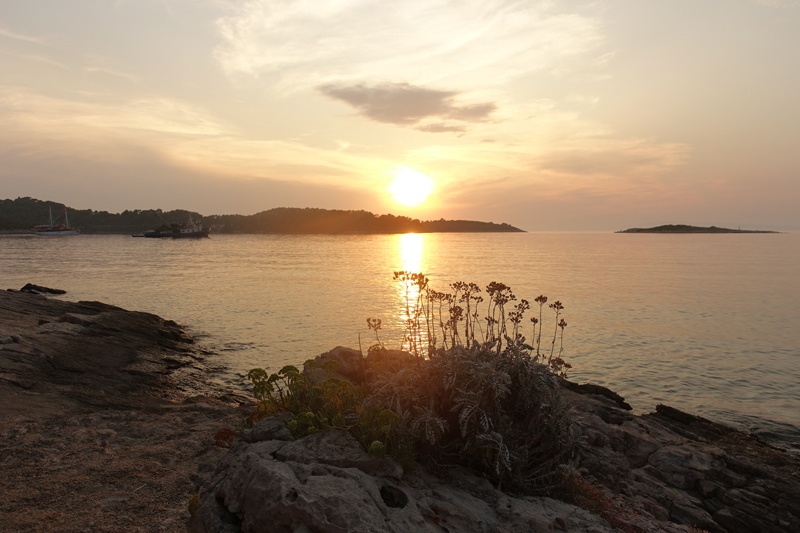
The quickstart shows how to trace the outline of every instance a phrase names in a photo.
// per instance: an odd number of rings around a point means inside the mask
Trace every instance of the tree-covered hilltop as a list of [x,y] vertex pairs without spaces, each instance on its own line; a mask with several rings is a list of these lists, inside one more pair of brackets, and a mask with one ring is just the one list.
[[[70,225],[80,229],[82,233],[90,234],[117,233],[139,233],[165,226],[169,222],[186,222],[190,216],[199,217],[199,213],[182,210],[164,211],[160,209],[150,210],[127,210],[121,213],[110,213],[106,211],[95,211],[90,209],[80,210],[66,207]],[[65,206],[61,203],[24,197],[13,200],[8,199],[0,200],[0,231],[30,230],[34,225],[48,224],[51,210],[54,221],[63,210]],[[65,223],[62,215],[57,222]]]
[[[364,210],[353,211],[306,208],[277,208],[250,215],[212,215],[204,217],[198,213],[184,210],[127,210],[121,213],[110,213],[106,211],[78,210],[67,207],[70,224],[85,234],[100,233],[139,233],[160,228],[169,223],[187,221],[190,216],[196,219],[202,219],[204,226],[214,226],[214,233],[333,234],[357,234],[453,232],[520,232],[524,231],[507,224],[460,220],[444,220],[426,221],[388,214],[379,216]],[[64,208],[64,204],[25,197],[12,200],[0,200],[0,231],[28,230],[35,225],[48,223],[50,208],[55,218]]]
[[330,210],[313,208],[276,208],[249,216],[233,215],[209,216],[204,219],[206,223],[221,227],[220,231],[224,233],[266,233],[289,234],[357,234],[404,233],[415,232],[419,233],[440,232],[519,232],[524,231],[507,224],[458,220],[422,221],[403,216],[396,216],[391,214],[377,215],[367,211]]
[[676,225],[671,224],[648,228],[632,228],[615,233],[676,233],[680,234],[697,233],[779,233],[774,231],[758,230],[748,230],[721,228],[715,226],[707,227],[700,227],[680,224]]

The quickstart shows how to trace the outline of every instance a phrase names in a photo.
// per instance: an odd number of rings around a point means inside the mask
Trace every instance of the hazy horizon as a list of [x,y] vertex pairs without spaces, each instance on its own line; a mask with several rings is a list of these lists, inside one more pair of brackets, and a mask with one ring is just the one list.
[[[787,231],[800,230],[800,70],[800,0],[674,0],[670,2],[547,0],[520,3],[508,0],[409,2],[389,6],[376,0],[157,0],[77,1],[35,0],[0,4],[0,194],[7,198],[30,197],[64,203],[74,208],[118,212],[135,209],[186,209],[205,214],[252,214],[279,206],[363,210],[427,220],[443,218],[503,222],[528,231],[608,231],[673,224]],[[390,189],[402,177],[406,196]]]

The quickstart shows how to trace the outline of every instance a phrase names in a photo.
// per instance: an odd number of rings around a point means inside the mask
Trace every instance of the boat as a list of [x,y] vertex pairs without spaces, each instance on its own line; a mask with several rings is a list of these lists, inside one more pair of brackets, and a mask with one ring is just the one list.
[[79,230],[69,225],[67,210],[66,205],[60,214],[56,218],[56,222],[63,214],[65,222],[64,224],[55,224],[52,215],[52,207],[49,208],[49,217],[50,221],[49,225],[34,225],[33,230],[37,235],[48,236],[77,235],[79,234]]
[[170,223],[171,231],[148,231],[142,235],[147,238],[199,238],[208,237],[210,228],[203,229],[201,221],[194,221],[190,215],[188,223]]

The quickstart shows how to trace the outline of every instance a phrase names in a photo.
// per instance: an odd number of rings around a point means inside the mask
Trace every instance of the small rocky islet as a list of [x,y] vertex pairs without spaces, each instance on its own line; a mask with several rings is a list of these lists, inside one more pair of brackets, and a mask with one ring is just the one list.
[[[562,382],[562,391],[575,409],[576,428],[584,443],[579,471],[596,495],[583,508],[554,499],[507,494],[461,466],[404,472],[398,463],[369,455],[349,433],[333,429],[295,440],[285,426],[286,417],[267,418],[232,441],[216,438],[222,428],[235,427],[253,408],[252,398],[218,385],[212,378],[220,369],[214,353],[195,342],[182,326],[152,314],[130,311],[97,302],[71,302],[45,297],[31,290],[0,292],[0,461],[3,466],[0,509],[4,531],[211,532],[478,531],[689,532],[800,532],[800,459],[754,436],[662,405],[648,415],[634,415],[624,399],[604,387]],[[316,360],[337,359],[345,370],[361,353],[339,346]],[[190,518],[186,502],[199,493],[197,509]]]
[[695,226],[679,224],[671,224],[648,228],[631,228],[619,231],[615,233],[643,233],[666,234],[775,234],[780,232],[764,230],[749,230],[722,228],[714,226],[706,227]]

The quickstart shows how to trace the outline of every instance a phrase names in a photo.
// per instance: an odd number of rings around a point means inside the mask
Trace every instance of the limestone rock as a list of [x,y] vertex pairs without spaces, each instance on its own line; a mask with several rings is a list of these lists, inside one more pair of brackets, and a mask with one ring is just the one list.
[[[221,460],[214,476],[202,487],[199,508],[189,522],[189,533],[295,533],[299,532],[336,533],[474,532],[497,533],[527,532],[550,533],[555,531],[609,533],[615,531],[605,521],[583,509],[547,498],[515,498],[504,494],[462,469],[455,469],[455,483],[421,472],[398,479],[378,474],[371,475],[357,467],[339,466],[330,463],[347,464],[336,457],[360,456],[364,453],[357,441],[344,432],[333,430],[315,434],[293,442],[267,441],[251,444],[242,442],[233,446]],[[472,493],[467,487],[479,489]]]
[[574,388],[564,391],[578,413],[578,428],[585,443],[581,464],[588,472],[588,477],[601,483],[628,507],[648,514],[660,522],[659,530],[666,530],[668,522],[685,526],[695,526],[713,533],[739,533],[759,531],[786,533],[800,531],[800,461],[797,457],[770,447],[749,435],[661,404],[653,415],[633,416],[603,395]]
[[291,419],[291,414],[285,412],[284,415],[277,416],[264,419],[255,424],[252,428],[244,432],[243,440],[252,443],[263,441],[275,440],[282,441],[290,441],[294,439],[290,431],[286,425],[287,420]]
[[315,433],[303,439],[288,444],[277,452],[276,458],[283,461],[293,461],[307,464],[318,463],[346,468],[356,468],[370,475],[383,476],[399,479],[403,477],[403,469],[398,463],[390,459],[373,457],[363,450],[360,444],[348,431],[333,429],[327,431]]

